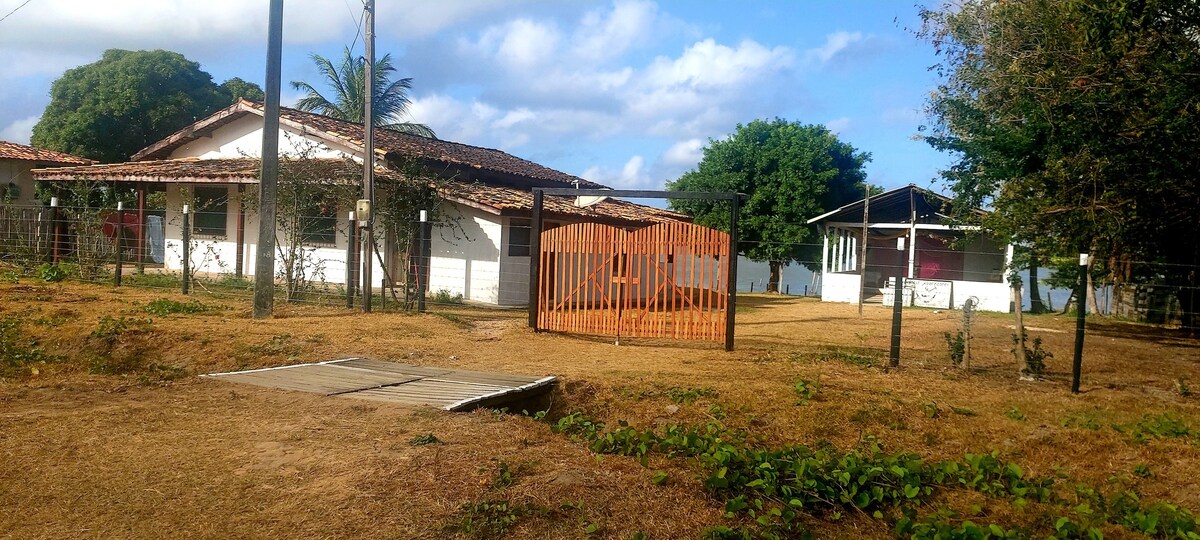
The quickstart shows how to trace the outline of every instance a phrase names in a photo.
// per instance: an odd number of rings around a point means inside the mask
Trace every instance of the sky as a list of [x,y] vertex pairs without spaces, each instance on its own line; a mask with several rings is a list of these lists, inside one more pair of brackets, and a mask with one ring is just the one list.
[[[912,183],[940,188],[936,175],[950,160],[913,137],[924,120],[922,106],[937,77],[927,69],[936,61],[931,46],[916,39],[910,30],[920,23],[913,2],[876,0],[706,1],[617,0],[608,2],[513,0],[376,0],[377,55],[390,53],[400,75],[413,78],[411,120],[429,125],[443,139],[494,148],[616,188],[658,189],[697,165],[709,140],[727,137],[740,123],[775,118],[825,125],[844,141],[873,156],[867,167],[869,183],[889,189]],[[265,68],[268,3],[264,0],[31,0],[0,23],[0,139],[25,143],[48,101],[51,83],[68,68],[96,61],[105,49],[169,49],[196,61],[219,83],[234,76],[263,84]],[[293,104],[301,95],[286,83],[300,79],[321,86],[311,53],[337,58],[348,44],[361,54],[364,40],[357,29],[362,0],[284,0],[283,104]],[[0,0],[1,17],[27,0]]]

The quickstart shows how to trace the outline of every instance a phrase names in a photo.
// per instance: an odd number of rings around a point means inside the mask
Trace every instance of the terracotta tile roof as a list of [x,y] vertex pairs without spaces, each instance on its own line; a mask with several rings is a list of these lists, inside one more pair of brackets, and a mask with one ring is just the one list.
[[[237,183],[252,184],[258,182],[260,161],[254,158],[210,159],[183,158],[168,160],[141,161],[111,164],[39,169],[33,169],[33,178],[44,181],[67,180],[162,182],[212,183]],[[315,160],[319,167],[325,167],[330,178],[358,183],[361,176],[361,169],[341,159],[330,158]],[[383,170],[377,170],[377,178],[384,180],[397,180],[398,176]]]
[[[618,199],[606,199],[584,207],[576,206],[574,197],[544,196],[543,211],[546,217],[573,217],[629,224],[641,224],[692,220],[689,216],[658,208],[638,204]],[[533,196],[531,191],[519,188],[490,185],[479,183],[451,182],[443,189],[444,195],[453,201],[474,206],[480,205],[497,210],[503,214],[528,215],[532,210]]]
[[[376,153],[398,159],[414,158],[448,167],[496,173],[507,176],[509,180],[545,187],[563,187],[604,188],[605,186],[514,156],[503,151],[443,140],[411,135],[378,128],[375,132]],[[263,115],[264,104],[244,99],[140,151],[133,156],[133,160],[164,158],[174,149],[218,128],[245,114]],[[363,146],[363,130],[362,125],[286,107],[281,107],[280,123],[301,131],[307,131],[320,138],[361,150]]]
[[68,154],[0,140],[0,158],[32,161],[49,164],[71,164],[86,165],[96,163],[92,160]]

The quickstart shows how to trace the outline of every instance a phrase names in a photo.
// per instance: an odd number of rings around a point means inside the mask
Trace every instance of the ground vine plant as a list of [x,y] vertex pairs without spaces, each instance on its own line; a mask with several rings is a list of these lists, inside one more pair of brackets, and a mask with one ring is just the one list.
[[[805,520],[815,516],[838,521],[847,512],[857,512],[888,522],[898,537],[925,539],[1048,538],[1103,538],[1102,527],[1115,526],[1152,537],[1200,539],[1200,522],[1187,510],[1165,503],[1143,504],[1135,492],[1127,490],[1111,494],[1080,485],[1070,494],[1052,478],[1035,478],[1025,474],[1020,465],[1000,459],[997,452],[964,455],[960,460],[928,461],[912,453],[889,453],[875,437],[865,437],[856,448],[845,452],[828,446],[814,449],[799,444],[769,449],[752,444],[746,432],[731,430],[714,421],[698,426],[671,425],[661,432],[637,429],[623,422],[613,429],[577,411],[558,420],[552,429],[587,445],[592,452],[637,457],[646,465],[652,456],[690,460],[698,469],[705,489],[723,502],[728,524],[704,530],[706,539],[805,538],[810,536]],[[950,490],[967,490],[1010,501],[1013,506],[1023,508],[1033,505],[1052,513],[1036,523],[1045,523],[1044,528],[1029,529],[997,523],[976,524],[951,509],[932,506]]]

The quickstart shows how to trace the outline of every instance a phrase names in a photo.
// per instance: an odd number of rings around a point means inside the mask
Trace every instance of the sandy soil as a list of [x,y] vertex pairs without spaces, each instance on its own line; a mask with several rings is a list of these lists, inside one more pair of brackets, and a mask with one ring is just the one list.
[[[765,296],[747,297],[739,314],[737,352],[724,353],[717,344],[637,341],[616,347],[607,338],[532,333],[523,327],[523,313],[443,306],[436,315],[360,314],[330,307],[280,305],[273,320],[253,321],[246,302],[197,297],[224,310],[191,315],[150,316],[143,307],[153,298],[183,298],[141,289],[24,283],[0,285],[0,318],[19,317],[22,331],[61,360],[0,380],[0,538],[202,537],[206,538],[297,537],[439,538],[458,535],[463,505],[492,500],[537,504],[552,510],[519,521],[509,538],[583,538],[591,525],[599,537],[625,539],[639,531],[651,538],[692,538],[705,526],[723,523],[721,503],[708,497],[687,462],[656,458],[646,468],[631,458],[595,455],[529,417],[485,411],[465,414],[247,387],[192,376],[200,373],[360,356],[418,364],[562,377],[551,414],[582,410],[603,420],[649,427],[704,421],[717,414],[730,426],[749,428],[766,444],[829,442],[847,448],[869,432],[890,447],[940,459],[996,449],[1034,474],[1057,474],[1097,485],[1121,475],[1149,500],[1166,499],[1200,511],[1200,448],[1186,440],[1166,439],[1140,444],[1108,426],[1168,412],[1200,428],[1200,399],[1179,393],[1179,383],[1200,385],[1200,345],[1168,331],[1113,321],[1089,324],[1082,395],[1068,393],[1074,319],[1050,315],[1025,317],[1055,355],[1042,382],[1018,382],[1010,352],[1011,316],[980,313],[974,325],[972,372],[950,367],[942,333],[958,328],[960,313],[917,310],[906,311],[902,369],[884,370],[891,310],[869,305],[862,320],[853,306]],[[854,518],[835,523],[812,519],[818,537],[890,537],[886,524]],[[105,316],[150,319],[109,345],[90,335]],[[138,368],[121,375],[91,373],[100,353],[124,359]],[[670,388],[713,388],[715,392],[692,403],[676,404],[665,395]],[[820,382],[818,399],[799,407],[791,385],[801,379]],[[444,443],[415,447],[409,440],[430,432]],[[511,486],[495,485],[502,463],[512,474]],[[1148,465],[1152,478],[1129,478],[1135,465]],[[671,476],[663,486],[649,480],[660,469]]]

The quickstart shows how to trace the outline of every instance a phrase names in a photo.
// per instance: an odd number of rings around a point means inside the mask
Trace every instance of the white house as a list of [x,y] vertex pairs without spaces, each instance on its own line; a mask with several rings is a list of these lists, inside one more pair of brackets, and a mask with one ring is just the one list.
[[[403,178],[401,162],[418,164],[425,176],[436,177],[444,198],[442,210],[447,219],[435,226],[431,239],[428,290],[462,295],[467,300],[494,305],[520,305],[528,302],[529,224],[533,187],[602,188],[606,187],[497,150],[377,129],[375,139],[380,188]],[[39,181],[103,181],[135,186],[142,197],[148,191],[165,190],[167,204],[165,220],[165,268],[181,269],[181,203],[190,200],[197,211],[191,222],[193,237],[201,243],[191,256],[193,267],[202,272],[253,274],[258,226],[257,216],[242,211],[241,198],[257,191],[263,122],[263,104],[242,100],[138,152],[126,163],[36,170],[33,177]],[[328,168],[330,181],[358,183],[358,177],[345,169],[347,156],[362,163],[362,125],[283,107],[280,120],[281,156],[296,155],[305,150]],[[597,221],[630,228],[687,218],[669,211],[612,199],[582,201],[568,197],[546,197],[544,215],[548,226],[583,221]],[[323,208],[306,243],[313,258],[320,261],[322,278],[326,283],[344,283],[350,208]],[[389,239],[381,239],[378,248],[390,268],[404,268],[403,249]],[[377,257],[373,274],[380,277],[385,275]]]
[[18,206],[34,205],[39,204],[35,197],[34,180],[30,170],[37,168],[55,167],[69,165],[88,165],[96,162],[85,158],[0,140],[0,201]]
[[[961,308],[967,299],[975,298],[978,309],[1005,312],[1010,310],[1011,292],[1007,272],[1012,260],[1012,247],[999,243],[990,235],[974,226],[950,224],[948,216],[951,199],[913,185],[908,185],[842,207],[809,220],[809,224],[818,224],[823,233],[821,296],[823,301],[857,303],[862,293],[865,302],[891,302],[891,287],[897,274],[906,277],[905,304],[930,307]],[[866,261],[861,260],[864,231],[864,211],[866,215]]]

